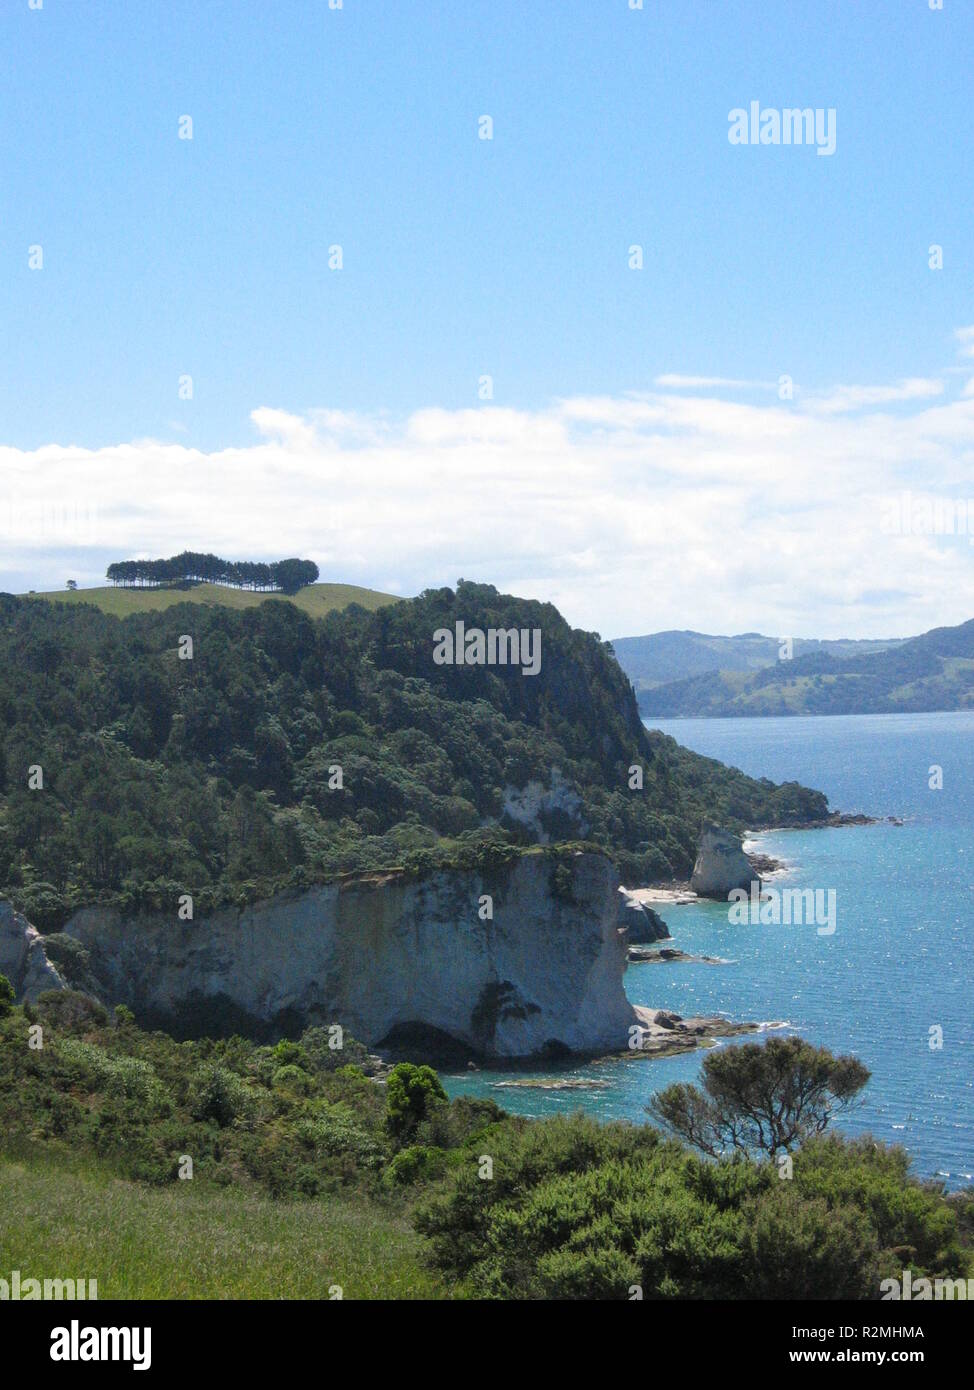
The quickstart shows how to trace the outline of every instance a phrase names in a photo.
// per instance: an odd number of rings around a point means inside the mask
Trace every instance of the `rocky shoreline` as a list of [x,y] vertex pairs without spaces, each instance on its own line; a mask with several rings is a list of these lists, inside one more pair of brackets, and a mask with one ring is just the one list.
[[661,1056],[713,1045],[718,1038],[758,1033],[788,1026],[784,1021],[761,1023],[733,1021],[725,1018],[704,1016],[684,1018],[670,1011],[651,1009],[636,1005],[636,1011],[642,1032],[641,1045],[626,1054],[634,1057]]
[[[653,913],[656,920],[665,928],[654,907],[691,904],[703,898],[722,900],[746,879],[761,881],[788,871],[788,864],[773,856],[744,848],[744,841],[712,824],[703,829],[698,856],[690,882],[671,880],[624,891],[627,902]],[[641,1031],[641,1046],[630,1055],[659,1057],[714,1044],[718,1038],[750,1034],[787,1026],[781,1021],[768,1023],[738,1022],[718,1017],[682,1017],[669,1011],[635,1006]],[[645,938],[628,943],[627,964],[701,963],[711,965],[728,964],[720,957],[692,955],[677,948],[649,944]],[[797,826],[753,827],[747,836],[787,829],[814,829],[904,823],[898,817],[871,817],[863,814],[834,812],[825,818]],[[657,940],[672,940],[667,929]]]
[[[766,853],[742,848],[747,841],[760,834],[800,830],[857,827],[884,824],[902,826],[903,819],[895,816],[875,817],[859,813],[832,812],[828,817],[804,822],[798,825],[762,825],[749,828],[740,844],[740,852],[752,875],[760,881],[788,871],[788,863]],[[720,838],[727,841],[728,858],[733,858],[733,872],[718,881],[712,877],[707,884],[708,891],[701,891],[693,886],[693,880],[659,880],[642,888],[626,890],[628,897],[645,905],[682,905],[707,897],[722,900],[731,887],[742,886],[747,873],[730,842],[732,838],[727,832],[720,832]]]
[[680,962],[686,963],[727,964],[730,962],[722,958],[703,955],[699,956],[689,954],[677,948],[669,948],[663,947],[655,949],[643,946],[631,946],[628,952],[628,964]]
[[871,816],[861,813],[852,813],[832,812],[826,818],[813,819],[790,825],[762,825],[751,827],[748,832],[748,836],[760,833],[864,826],[880,824],[888,824],[899,826],[903,824],[902,818],[894,816]]
[[[596,1066],[610,1065],[627,1059],[658,1058],[714,1046],[720,1038],[752,1035],[788,1027],[787,1022],[780,1020],[763,1023],[734,1021],[720,1016],[703,1016],[683,1017],[671,1011],[636,1006],[641,1038],[641,1046],[590,1057],[580,1056],[562,1061],[564,1066],[581,1065],[587,1061]],[[523,1077],[511,1076],[491,1083],[492,1089],[531,1089],[561,1091],[600,1089],[611,1083],[597,1078],[534,1074],[539,1059],[514,1059],[504,1065],[512,1072],[524,1070],[530,1073]],[[479,1065],[470,1063],[469,1070],[481,1070]]]
[[755,852],[747,852],[747,857],[759,879],[764,879],[786,871],[787,866],[784,862],[772,856]]

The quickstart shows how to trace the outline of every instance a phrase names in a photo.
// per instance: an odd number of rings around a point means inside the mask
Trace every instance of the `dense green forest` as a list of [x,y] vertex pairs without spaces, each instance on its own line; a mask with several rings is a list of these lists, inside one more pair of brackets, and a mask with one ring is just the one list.
[[[796,785],[756,781],[644,730],[628,680],[599,636],[571,629],[552,606],[501,595],[492,587],[461,582],[457,590],[441,589],[371,612],[354,606],[315,621],[287,602],[265,602],[239,613],[205,605],[181,605],[120,620],[90,607],[0,596],[0,889],[43,929],[57,928],[79,904],[112,900],[125,907],[171,905],[178,893],[191,892],[202,907],[349,872],[400,865],[412,870],[508,854],[531,842],[585,840],[613,853],[629,883],[689,874],[703,819],[732,824],[800,824],[826,813],[825,797]],[[540,674],[527,678],[514,666],[437,666],[432,660],[434,630],[461,621],[482,628],[539,628],[543,642]],[[505,812],[505,789],[552,781],[554,769],[578,796],[529,829]],[[631,766],[642,769],[642,790],[629,787]]]
[[885,713],[974,709],[974,624],[972,620],[958,626],[939,628],[883,650],[838,656],[826,650],[798,653],[793,660],[780,661],[756,671],[715,670],[639,691],[641,712],[654,717]]
[[[376,1077],[374,1061],[350,1039],[333,1051],[326,1029],[311,1029],[298,1041],[261,1047],[241,1038],[184,1042],[140,1030],[123,1007],[112,1016],[88,997],[68,992],[45,995],[37,1004],[11,1009],[0,983],[0,1264],[7,1269],[81,1269],[99,1281],[99,1297],[234,1295],[323,1297],[337,1283],[348,1297],[631,1298],[636,1288],[645,1299],[878,1298],[881,1280],[910,1267],[916,1277],[962,1278],[971,1272],[972,1198],[911,1180],[904,1150],[825,1134],[793,1147],[791,1181],[782,1181],[775,1161],[746,1153],[707,1160],[651,1127],[599,1123],[580,1114],[539,1122],[507,1115],[488,1099],[447,1099],[434,1071],[404,1063]],[[27,1047],[28,1029],[43,1029],[43,1048]],[[301,1229],[313,1232],[312,1250],[302,1245]]]

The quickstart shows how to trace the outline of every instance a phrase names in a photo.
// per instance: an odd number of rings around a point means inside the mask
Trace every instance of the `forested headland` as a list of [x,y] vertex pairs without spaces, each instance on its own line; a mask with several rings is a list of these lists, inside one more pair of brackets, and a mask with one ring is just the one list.
[[[55,929],[77,907],[110,900],[124,909],[171,904],[178,893],[193,891],[201,904],[252,900],[280,887],[301,887],[343,873],[399,866],[418,871],[547,842],[586,841],[612,854],[629,884],[689,875],[704,819],[732,826],[809,823],[826,815],[826,797],[801,786],[752,779],[643,728],[629,682],[599,635],[571,629],[553,606],[502,595],[489,585],[463,583],[370,612],[355,606],[314,621],[290,603],[266,602],[242,611],[188,604],[119,619],[92,607],[0,596],[0,888],[37,926]],[[525,679],[515,667],[437,666],[432,660],[433,632],[461,620],[483,628],[541,628],[544,654],[539,676]],[[555,772],[565,793],[531,824],[511,817],[508,790],[551,786]],[[181,659],[181,638],[192,637],[192,658]],[[30,768],[42,769],[43,787],[30,786]],[[641,769],[642,788],[630,788],[632,766]]]

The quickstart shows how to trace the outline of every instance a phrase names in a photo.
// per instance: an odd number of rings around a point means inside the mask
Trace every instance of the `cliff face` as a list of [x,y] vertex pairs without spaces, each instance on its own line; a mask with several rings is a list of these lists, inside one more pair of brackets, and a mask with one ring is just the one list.
[[54,964],[47,958],[42,935],[5,901],[0,901],[0,972],[10,980],[18,1000],[35,1000],[39,994],[48,990],[66,988],[66,982]]
[[748,889],[752,880],[760,881],[752,865],[744,853],[740,839],[731,832],[712,825],[708,825],[703,828],[696,860],[690,882],[691,889],[701,896],[726,900],[729,893],[736,888]]
[[[124,920],[115,912],[91,907],[74,915],[63,931],[86,947],[100,996],[107,1004],[126,1003],[143,1020],[186,1033],[215,1031],[214,1026],[270,1034],[309,1023],[340,1024],[369,1047],[409,1041],[452,1042],[483,1056],[510,1057],[560,1051],[605,1051],[624,1047],[635,1016],[622,987],[628,935],[617,925],[617,870],[599,854],[578,854],[569,859],[570,887],[553,891],[553,862],[538,853],[484,873],[444,870],[417,881],[398,874],[374,875],[219,912],[193,923],[159,918]],[[480,920],[481,895],[491,896],[493,920]]]

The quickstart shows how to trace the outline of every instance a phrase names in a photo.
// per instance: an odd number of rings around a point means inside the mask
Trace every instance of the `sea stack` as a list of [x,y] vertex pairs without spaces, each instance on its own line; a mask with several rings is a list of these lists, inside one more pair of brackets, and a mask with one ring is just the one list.
[[726,900],[731,891],[738,888],[748,890],[753,880],[760,886],[760,879],[743,850],[740,838],[732,832],[712,824],[705,824],[702,830],[697,856],[690,882],[691,887],[699,896]]

